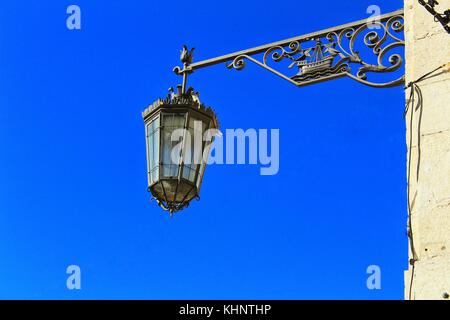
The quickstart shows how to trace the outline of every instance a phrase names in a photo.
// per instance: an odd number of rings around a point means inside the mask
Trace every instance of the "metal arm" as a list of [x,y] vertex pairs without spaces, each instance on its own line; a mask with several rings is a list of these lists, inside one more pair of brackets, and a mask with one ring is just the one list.
[[440,22],[446,31],[450,34],[450,25],[449,27],[450,19],[450,10],[446,10],[443,14],[437,13],[434,6],[439,5],[439,2],[435,0],[428,0],[427,4],[424,0],[418,0],[419,3],[423,6],[424,6],[427,11],[432,14],[435,20],[435,21]]
[[[230,69],[243,70],[248,60],[299,87],[346,76],[366,85],[374,87],[390,87],[404,84],[404,74],[396,79],[385,82],[368,81],[368,73],[390,73],[396,71],[403,66],[403,59],[400,54],[390,51],[397,47],[404,47],[403,32],[404,25],[403,18],[403,9],[376,17],[366,19],[272,43],[253,48],[198,62],[192,64],[192,54],[186,59],[187,47],[183,48],[182,55],[183,68],[175,67],[173,72],[184,77],[183,88],[186,87],[187,76],[196,70],[218,64],[223,63]],[[355,49],[356,40],[362,40],[362,44],[367,48],[371,49],[372,60],[377,60],[376,64],[366,62],[361,53]],[[284,60],[290,63],[286,70],[276,69],[273,65]],[[356,72],[352,74],[352,65],[358,68]],[[388,53],[392,54],[387,57]]]

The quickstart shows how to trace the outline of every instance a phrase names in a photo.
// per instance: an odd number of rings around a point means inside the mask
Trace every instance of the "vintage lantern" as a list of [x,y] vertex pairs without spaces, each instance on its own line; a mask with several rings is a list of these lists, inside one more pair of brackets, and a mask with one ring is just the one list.
[[214,134],[218,127],[218,121],[213,110],[204,106],[199,99],[199,95],[190,87],[185,93],[180,85],[176,93],[171,89],[166,99],[158,99],[143,112],[146,134],[148,177],[148,190],[161,208],[167,211],[172,215],[188,206],[192,199],[198,198]]

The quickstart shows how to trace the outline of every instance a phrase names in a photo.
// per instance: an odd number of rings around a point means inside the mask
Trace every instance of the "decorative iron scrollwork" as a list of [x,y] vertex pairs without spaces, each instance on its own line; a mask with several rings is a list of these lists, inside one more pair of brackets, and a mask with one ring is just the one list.
[[[404,84],[404,74],[397,78],[386,82],[370,79],[370,74],[381,73],[391,73],[400,69],[404,63],[402,55],[392,50],[398,47],[404,47],[403,32],[404,27],[403,14],[396,12],[395,14],[384,16],[380,20],[369,23],[365,22],[334,29],[321,34],[317,34],[313,37],[300,38],[285,45],[277,45],[267,48],[259,61],[254,56],[260,52],[248,52],[235,56],[226,66],[231,69],[241,70],[245,68],[246,61],[250,61],[266,69],[298,86],[303,86],[336,78],[346,76],[366,85],[374,87],[390,87]],[[291,62],[287,69],[297,69],[296,73],[292,75],[280,71],[269,65],[269,63],[277,63],[287,59]],[[366,49],[362,52],[356,50],[356,42],[361,40]],[[369,63],[370,57],[364,60],[363,55],[369,52],[377,62]]]

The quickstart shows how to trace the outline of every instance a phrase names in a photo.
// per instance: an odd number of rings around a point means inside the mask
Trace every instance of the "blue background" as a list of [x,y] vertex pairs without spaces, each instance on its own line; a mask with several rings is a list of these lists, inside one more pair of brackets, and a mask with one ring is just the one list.
[[[192,76],[190,84],[202,93],[202,100],[217,110],[223,128],[280,128],[280,173],[275,176],[260,176],[258,165],[213,165],[207,169],[200,201],[172,219],[152,202],[147,191],[144,128],[140,113],[150,103],[181,80],[170,71],[179,63],[179,49],[184,42],[197,48],[195,60],[200,60],[365,18],[371,0],[345,1],[322,0],[317,7],[310,2],[278,3],[255,1],[74,1],[1,1],[0,10],[0,298],[61,299],[403,299],[403,271],[407,268],[406,205],[406,157],[403,89],[399,87],[383,90],[366,87],[349,79],[341,79],[300,89],[251,64],[244,72],[229,71],[221,65],[202,70]],[[82,13],[82,31],[71,31],[66,28],[66,8],[71,4],[80,5]],[[69,291],[66,287],[66,266],[78,264],[82,271],[82,291]],[[382,269],[382,290],[369,291],[366,286],[366,268],[374,263]],[[402,0],[376,2],[385,13],[402,8]]]

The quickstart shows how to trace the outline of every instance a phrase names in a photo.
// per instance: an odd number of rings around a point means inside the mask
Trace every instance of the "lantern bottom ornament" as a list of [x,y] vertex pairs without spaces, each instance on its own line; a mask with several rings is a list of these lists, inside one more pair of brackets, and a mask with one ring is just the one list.
[[219,128],[218,120],[214,111],[200,102],[198,93],[191,88],[184,93],[179,85],[176,94],[173,89],[169,89],[169,95],[164,99],[158,99],[145,110],[142,114],[145,123],[148,175],[148,190],[161,208],[173,214],[187,207],[193,199],[198,199],[208,158],[213,140]]

